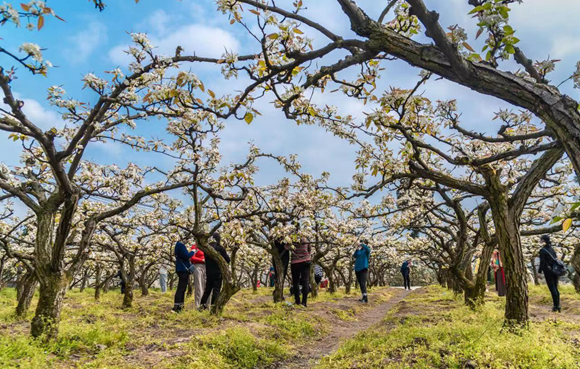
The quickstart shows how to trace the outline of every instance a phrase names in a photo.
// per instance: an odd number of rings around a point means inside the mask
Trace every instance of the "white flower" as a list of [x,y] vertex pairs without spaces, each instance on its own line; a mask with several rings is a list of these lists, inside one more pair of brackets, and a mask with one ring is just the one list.
[[39,46],[35,44],[29,43],[25,43],[20,46],[19,50],[24,52],[31,56],[34,60],[38,62],[42,62],[43,59],[41,50]]

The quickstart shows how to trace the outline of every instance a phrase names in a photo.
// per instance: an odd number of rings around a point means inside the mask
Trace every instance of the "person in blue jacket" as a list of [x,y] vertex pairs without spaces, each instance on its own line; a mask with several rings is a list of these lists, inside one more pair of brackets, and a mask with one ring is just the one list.
[[361,240],[360,244],[356,251],[354,252],[353,257],[355,260],[354,268],[357,280],[361,290],[362,298],[358,301],[368,303],[367,288],[367,281],[368,273],[369,259],[371,251],[366,240]]
[[172,311],[176,312],[180,312],[183,310],[185,295],[188,284],[191,271],[191,264],[190,260],[198,250],[189,251],[185,245],[181,242],[177,242],[174,249],[175,257],[175,266],[178,277],[178,283],[174,299],[174,306]]
[[404,288],[410,290],[411,290],[410,277],[410,272],[411,262],[410,260],[406,260],[402,265],[400,270],[403,277],[404,283]]

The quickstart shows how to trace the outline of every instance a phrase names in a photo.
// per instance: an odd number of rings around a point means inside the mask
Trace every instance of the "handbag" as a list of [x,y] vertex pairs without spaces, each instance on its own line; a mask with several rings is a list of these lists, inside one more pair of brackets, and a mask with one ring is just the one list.
[[190,267],[187,267],[183,262],[181,259],[178,259],[181,264],[183,265],[190,275],[193,275],[195,270],[195,268],[194,264],[191,264]]
[[546,250],[541,250],[544,251],[551,257],[554,262],[551,267],[547,268],[555,275],[559,277],[567,274],[567,270],[566,266],[562,261],[558,259],[553,257],[551,253]]

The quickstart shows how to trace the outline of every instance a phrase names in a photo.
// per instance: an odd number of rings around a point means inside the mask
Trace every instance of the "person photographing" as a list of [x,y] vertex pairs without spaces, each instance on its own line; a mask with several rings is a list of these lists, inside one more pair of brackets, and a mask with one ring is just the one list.
[[362,295],[362,298],[358,301],[368,303],[367,286],[368,273],[369,261],[371,250],[369,246],[367,241],[363,239],[360,243],[353,255],[353,257],[355,260],[354,268],[356,276]]

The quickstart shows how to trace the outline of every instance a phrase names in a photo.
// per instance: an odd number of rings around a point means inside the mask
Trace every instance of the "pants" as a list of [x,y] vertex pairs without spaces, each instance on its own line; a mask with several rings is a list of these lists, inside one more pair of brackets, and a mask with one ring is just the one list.
[[160,274],[159,278],[160,288],[162,293],[165,293],[167,290],[167,274]]
[[203,306],[207,306],[207,302],[211,293],[211,305],[214,305],[217,301],[219,297],[222,285],[222,281],[223,281],[221,273],[209,272],[207,274],[207,279],[205,287],[205,290],[200,303]]
[[206,269],[205,264],[194,264],[194,284],[195,304],[196,308],[200,308],[202,298],[205,290],[206,282]]
[[366,268],[364,269],[359,271],[355,271],[356,276],[361,292],[364,298],[367,294],[367,285],[368,269]]
[[410,273],[408,272],[402,272],[402,274],[404,282],[404,288],[409,290],[411,289],[410,278]]
[[120,290],[121,294],[124,294],[125,292],[126,285],[124,280],[121,280],[120,285]]
[[[291,264],[291,268],[293,287],[293,292],[295,299],[296,305],[301,304],[305,306],[307,305],[307,298],[309,290],[309,284],[310,270],[311,262],[303,262],[301,263]],[[300,297],[300,290],[299,286],[303,287],[301,291],[302,295],[302,303]]]
[[318,286],[321,283],[322,279],[323,276],[321,275],[315,275],[315,281]]
[[553,306],[559,308],[560,306],[560,295],[558,289],[558,281],[559,277],[553,274],[548,272],[544,272],[546,282],[551,294],[553,302]]
[[178,272],[178,283],[174,299],[174,306],[173,310],[177,311],[181,311],[183,309],[186,291],[189,280],[189,272]]

